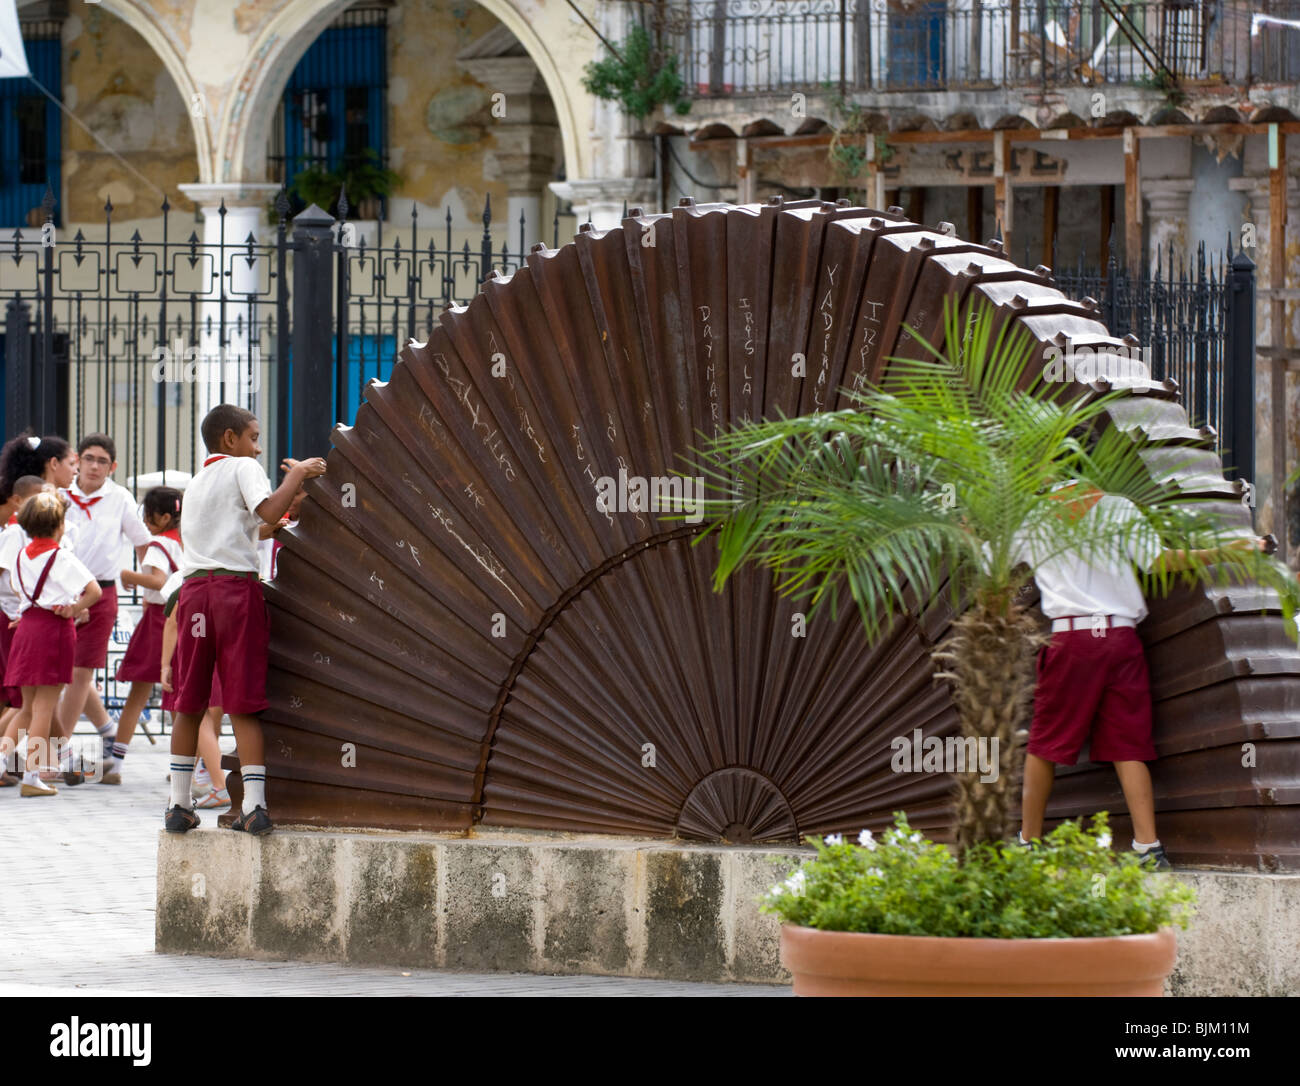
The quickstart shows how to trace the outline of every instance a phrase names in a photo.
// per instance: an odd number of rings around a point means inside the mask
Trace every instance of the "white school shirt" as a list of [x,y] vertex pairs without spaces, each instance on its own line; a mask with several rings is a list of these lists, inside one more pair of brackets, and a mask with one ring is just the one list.
[[12,620],[18,618],[21,611],[19,595],[12,587],[9,574],[14,567],[20,549],[29,542],[29,538],[20,525],[16,523],[8,524],[0,532],[0,607],[8,619]]
[[[276,546],[278,535],[259,541],[258,545],[260,578],[264,581],[273,580],[278,570],[278,560]],[[298,522],[294,520],[287,523],[281,531],[295,526]]]
[[23,547],[10,577],[12,586],[20,598],[20,612],[25,612],[31,605],[28,593],[35,593],[37,583],[52,553],[56,555],[37,602],[39,606],[48,609],[77,602],[89,582],[95,579],[92,573],[77,557],[59,547],[30,558]]
[[1113,525],[1141,522],[1139,526],[1124,536],[1122,545],[1129,561],[1121,559],[1119,540],[1084,557],[1067,551],[1037,564],[1033,559],[1033,547],[1020,535],[1015,536],[1016,554],[1012,556],[1030,565],[1041,594],[1041,611],[1049,619],[1071,616],[1111,615],[1141,622],[1149,613],[1132,564],[1148,570],[1163,551],[1158,535],[1144,520],[1135,504],[1120,495],[1104,494],[1085,515],[1091,517],[1103,516]]
[[[154,535],[141,562],[141,573],[151,569],[161,571],[167,579],[179,574],[182,569],[184,558],[183,548],[179,542],[172,538],[164,535]],[[165,603],[166,597],[161,590],[142,588],[142,597],[145,603],[160,605]],[[171,562],[166,559],[169,555]]]
[[[123,568],[129,565],[129,557],[123,542],[124,538],[132,546],[146,545],[153,537],[137,510],[137,504],[130,491],[106,478],[100,488],[89,495],[75,482],[64,491],[70,502],[65,517],[65,531],[80,561],[91,570],[97,581],[117,581]],[[83,510],[73,498],[90,504]]]
[[226,569],[239,572],[259,570],[257,532],[262,520],[254,511],[272,492],[268,477],[258,461],[250,457],[235,457],[219,454],[208,458],[186,488],[184,511],[184,569],[186,573],[208,569]]

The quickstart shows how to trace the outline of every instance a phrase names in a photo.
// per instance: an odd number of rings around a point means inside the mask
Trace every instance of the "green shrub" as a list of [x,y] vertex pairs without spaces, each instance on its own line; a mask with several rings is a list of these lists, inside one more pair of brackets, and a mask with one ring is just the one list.
[[818,854],[761,897],[761,912],[776,914],[785,923],[832,931],[909,935],[1002,938],[1095,937],[1150,933],[1171,925],[1187,927],[1195,895],[1191,888],[1163,874],[1154,876],[1135,854],[1111,852],[1106,813],[1096,815],[1090,833],[1074,822],[1064,822],[1032,849],[1009,844],[979,843],[968,850],[961,866],[947,846],[931,842],[911,829],[902,812],[880,840],[864,830],[857,845],[832,838],[809,838]]

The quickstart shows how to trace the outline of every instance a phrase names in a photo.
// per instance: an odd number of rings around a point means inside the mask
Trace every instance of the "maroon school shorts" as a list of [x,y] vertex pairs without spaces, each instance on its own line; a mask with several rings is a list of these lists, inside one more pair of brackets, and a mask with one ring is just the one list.
[[177,645],[173,662],[174,708],[177,713],[200,714],[213,702],[214,679],[220,683],[221,706],[230,714],[257,714],[266,708],[266,673],[269,638],[269,617],[260,581],[254,573],[249,577],[222,575],[187,578],[182,585],[175,612],[177,619]]
[[127,648],[117,667],[116,680],[124,682],[159,682],[161,677],[162,632],[165,620],[162,605],[144,603],[140,620],[137,624]]
[[[163,690],[161,698],[160,710],[174,713],[176,712],[175,703],[175,691],[167,691]],[[222,706],[220,684],[214,673],[210,694],[209,707],[218,707]]]
[[10,707],[22,708],[21,688],[9,686],[3,682],[11,647],[16,631],[16,626],[11,627],[9,618],[0,611],[0,696]]
[[118,605],[116,583],[101,586],[101,599],[89,609],[87,620],[75,629],[75,655],[73,661],[74,667],[97,669],[106,665],[108,643],[116,623]]
[[1090,759],[1095,762],[1150,761],[1157,757],[1152,740],[1152,716],[1148,671],[1141,640],[1134,628],[1120,626],[1106,629],[1103,636],[1094,636],[1091,629],[1060,631],[1039,652],[1034,708],[1027,751],[1055,764],[1074,765],[1085,741],[1091,737]]
[[12,687],[63,685],[70,682],[72,677],[74,644],[73,619],[63,618],[41,607],[29,606],[23,613],[11,645],[3,685]]

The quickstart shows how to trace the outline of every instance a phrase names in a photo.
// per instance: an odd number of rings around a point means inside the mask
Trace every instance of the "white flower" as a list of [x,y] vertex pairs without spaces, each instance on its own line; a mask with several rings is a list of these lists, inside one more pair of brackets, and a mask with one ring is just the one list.
[[843,838],[842,834],[829,834],[824,839],[824,844],[827,846],[838,846],[843,844]]
[[877,867],[872,867],[874,868],[869,869],[869,874],[875,877],[883,877],[883,873],[881,869]]
[[786,879],[784,884],[794,895],[802,895],[804,891],[806,880],[806,874],[802,868],[793,873],[790,877]]
[[865,829],[858,835],[858,842],[859,846],[873,851],[878,847],[872,833],[869,829]]
[[772,886],[769,890],[769,894],[774,895],[780,895],[785,893],[785,888],[783,884],[779,884]]
[[918,832],[913,832],[908,839],[912,844],[919,844],[922,840],[922,835]]
[[1106,832],[1098,835],[1097,840],[1098,845],[1102,848],[1109,848],[1111,844],[1112,838],[1110,833]]

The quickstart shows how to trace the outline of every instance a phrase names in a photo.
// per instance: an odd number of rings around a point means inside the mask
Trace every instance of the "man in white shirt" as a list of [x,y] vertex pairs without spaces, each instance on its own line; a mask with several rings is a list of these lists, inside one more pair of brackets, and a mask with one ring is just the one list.
[[79,464],[77,479],[64,493],[71,503],[66,514],[67,538],[78,559],[89,569],[103,591],[99,602],[89,610],[88,619],[77,628],[73,677],[65,691],[57,715],[58,732],[70,737],[83,710],[103,739],[105,758],[111,753],[115,729],[93,685],[94,670],[106,666],[108,642],[116,625],[118,576],[123,566],[123,551],[130,544],[140,558],[153,537],[139,514],[134,496],[110,478],[117,467],[114,441],[108,434],[85,435],[78,444]]
[[1240,539],[1220,550],[1165,551],[1157,534],[1130,500],[1073,482],[1054,489],[1068,516],[1104,518],[1115,544],[1087,557],[1071,551],[1036,560],[1032,541],[1020,539],[1017,557],[1033,568],[1044,615],[1052,621],[1052,639],[1038,654],[1038,677],[1024,771],[1020,844],[1027,844],[1040,835],[1057,764],[1074,765],[1084,742],[1091,739],[1090,760],[1113,762],[1134,828],[1133,850],[1153,858],[1158,869],[1171,866],[1156,833],[1153,792],[1147,763],[1158,757],[1152,740],[1152,714],[1147,665],[1136,625],[1149,614],[1133,565],[1149,570],[1186,568],[1190,558],[1212,563],[1227,549],[1268,548],[1265,540]]

